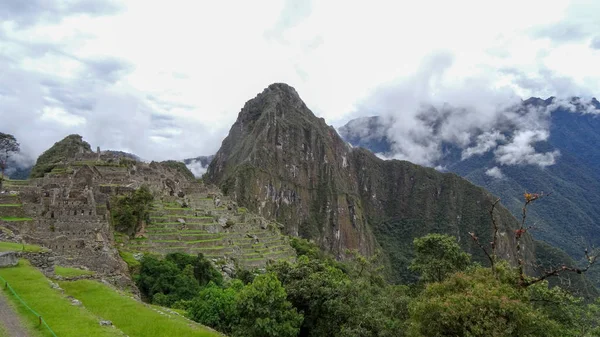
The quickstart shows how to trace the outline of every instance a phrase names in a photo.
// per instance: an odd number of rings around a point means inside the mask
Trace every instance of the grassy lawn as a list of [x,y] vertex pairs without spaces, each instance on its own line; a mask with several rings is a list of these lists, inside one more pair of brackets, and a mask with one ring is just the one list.
[[0,322],[0,337],[9,337],[9,336],[4,328],[4,327]]
[[44,250],[44,248],[39,246],[26,244],[24,245],[19,243],[5,242],[0,242],[0,252],[9,251],[21,251],[23,250],[29,252],[39,252]]
[[[34,268],[25,260],[20,260],[18,267],[4,268],[0,269],[0,275],[9,282],[16,292],[31,308],[38,312],[57,335],[61,337],[91,336],[104,337],[112,337],[121,336],[117,329],[110,327],[100,327],[99,319],[83,307],[73,306],[64,295],[50,287],[46,278],[41,272]],[[14,303],[21,317],[44,336],[50,335],[47,331],[37,327],[38,319],[19,302],[15,297],[2,287],[7,298]]]
[[119,250],[119,254],[121,257],[127,264],[131,269],[136,268],[141,266],[141,265],[140,261],[136,260],[133,255],[134,255],[134,253],[122,250]]
[[172,336],[207,337],[220,335],[201,326],[193,323],[181,317],[173,315],[161,315],[150,307],[116,292],[107,286],[98,282],[89,280],[61,282],[61,287],[65,289],[68,294],[82,301],[84,306],[96,314],[111,321],[122,331],[126,334],[133,337],[155,337]]
[[92,275],[95,273],[92,271],[84,270],[76,268],[65,267],[59,266],[55,266],[55,273],[60,276],[67,277],[73,277],[85,275]]
[[27,218],[15,217],[9,216],[7,217],[0,217],[0,220],[10,222],[28,221],[34,220],[31,218]]
[[0,207],[22,207],[22,204],[0,204]]

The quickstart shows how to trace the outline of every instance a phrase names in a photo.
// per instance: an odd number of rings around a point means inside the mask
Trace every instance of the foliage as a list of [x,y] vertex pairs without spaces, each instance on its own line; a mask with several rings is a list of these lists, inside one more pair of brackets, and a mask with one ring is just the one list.
[[410,269],[419,273],[421,282],[438,282],[442,281],[449,275],[459,271],[463,271],[470,263],[470,255],[464,252],[457,243],[455,237],[441,234],[429,234],[425,236],[414,240],[415,252],[415,257],[410,265]]
[[183,162],[173,160],[169,160],[167,161],[163,161],[159,163],[162,164],[170,168],[174,169],[185,176],[188,180],[193,181],[196,179],[194,175],[187,167]]
[[43,177],[45,173],[49,172],[58,164],[72,157],[81,151],[92,152],[89,143],[85,142],[80,135],[73,134],[66,137],[62,140],[56,143],[49,149],[39,156],[35,164],[30,173],[30,177],[33,178]]
[[200,291],[201,287],[212,281],[217,284],[222,284],[222,277],[200,253],[198,256],[191,256],[179,253],[172,253],[162,259],[149,255],[144,256],[141,262],[140,273],[136,278],[137,285],[143,295],[153,303],[164,306],[171,306],[181,300],[185,300],[189,301],[194,299]]
[[20,152],[20,146],[16,139],[13,135],[7,134],[0,132],[0,171],[1,169],[0,183],[4,178],[4,173],[7,167],[9,158],[14,154]]
[[111,213],[115,230],[126,234],[132,236],[137,232],[142,224],[149,221],[150,210],[154,197],[147,186],[144,185],[129,195],[113,197],[111,204]]
[[239,299],[237,303],[237,310],[239,314],[239,322],[234,329],[234,335],[248,337],[290,337],[297,336],[303,318],[287,299],[287,294],[281,283],[273,273],[266,273],[255,278],[253,282],[242,289],[239,294]]
[[321,249],[315,244],[303,238],[293,237],[290,241],[290,245],[294,248],[298,256],[306,256],[311,259],[321,259],[325,257],[325,255]]
[[405,292],[405,287],[386,285],[381,276],[380,269],[373,265],[373,260],[355,255],[355,259],[343,264],[334,261],[328,257],[321,259],[310,259],[307,255],[303,255],[293,264],[282,262],[269,267],[269,271],[273,271],[282,282],[288,294],[288,298],[297,309],[305,315],[299,336],[398,336],[404,321],[407,317],[407,309],[408,297]]
[[189,317],[195,321],[214,328],[226,334],[231,334],[238,321],[239,316],[237,310],[238,292],[243,286],[240,281],[235,281],[227,288],[222,288],[211,282],[206,286],[192,302],[188,310]]
[[200,286],[206,286],[210,281],[222,286],[223,281],[223,277],[201,253],[196,256],[180,253],[171,253],[166,256],[165,260],[175,263],[180,270],[184,270],[186,266],[190,265],[193,269],[193,276],[198,282]]
[[506,268],[505,280],[496,277],[490,268],[473,268],[467,272],[454,274],[442,282],[429,284],[424,291],[410,306],[410,336],[417,336],[561,336],[559,324],[550,319],[528,302],[526,291],[517,286],[518,276],[510,268]]

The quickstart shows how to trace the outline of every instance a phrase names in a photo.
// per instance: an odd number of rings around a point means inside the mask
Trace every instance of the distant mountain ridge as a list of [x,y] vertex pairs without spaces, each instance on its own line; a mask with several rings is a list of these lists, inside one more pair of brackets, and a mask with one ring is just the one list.
[[[554,106],[555,98],[542,99],[533,97],[524,101],[519,109],[549,108],[549,134],[547,139],[538,142],[534,145],[536,152],[551,153],[558,151],[554,164],[544,166],[534,165],[505,165],[498,163],[492,149],[464,158],[464,150],[453,144],[443,144],[443,157],[434,165],[459,175],[501,197],[505,205],[517,216],[522,205],[521,197],[524,191],[539,191],[550,192],[554,194],[530,208],[530,219],[539,229],[534,232],[534,236],[564,250],[575,258],[582,258],[584,247],[600,245],[600,171],[600,102],[593,98],[588,105],[583,106],[578,98],[574,98],[569,101],[575,108],[573,112],[561,105]],[[374,116],[351,121],[340,129],[340,134],[354,146],[364,147],[376,153],[392,155],[394,146],[389,136],[393,131],[383,118]]]

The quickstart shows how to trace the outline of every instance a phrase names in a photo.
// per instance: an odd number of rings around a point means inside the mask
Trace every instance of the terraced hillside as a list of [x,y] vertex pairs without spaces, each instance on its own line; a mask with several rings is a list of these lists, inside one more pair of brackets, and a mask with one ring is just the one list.
[[[249,213],[246,209],[237,207],[231,200],[218,196],[216,192],[205,189],[205,193],[194,193],[183,198],[172,196],[165,196],[153,205],[150,222],[136,240],[128,240],[123,235],[116,239],[122,243],[121,248],[130,253],[147,252],[156,252],[165,254],[175,252],[194,254],[202,253],[207,257],[220,262],[231,260],[241,267],[248,268],[263,267],[268,261],[289,260],[295,258],[295,253],[289,244],[287,238],[280,233],[279,225],[256,215]],[[197,184],[193,189],[201,190],[203,185]]]
[[[82,267],[103,275],[115,276],[114,284],[126,287],[131,284],[126,265],[120,257],[142,252],[165,254],[170,252],[203,253],[215,262],[223,263],[223,271],[233,270],[236,265],[245,268],[264,267],[269,260],[293,259],[296,254],[279,230],[281,226],[249,213],[221,195],[218,189],[196,181],[184,164],[176,165],[172,162],[142,162],[107,151],[92,152],[89,145],[78,136],[73,135],[66,138],[46,152],[61,154],[50,158],[44,154],[45,161],[38,160],[40,177],[22,181],[5,180],[0,192],[0,226],[13,234],[7,240],[36,244],[52,250],[58,264],[69,267]],[[135,240],[116,233],[112,222],[111,203],[114,197],[128,195],[143,186],[147,187],[155,201],[150,220],[139,233],[129,233]],[[59,149],[72,149],[65,152]]]

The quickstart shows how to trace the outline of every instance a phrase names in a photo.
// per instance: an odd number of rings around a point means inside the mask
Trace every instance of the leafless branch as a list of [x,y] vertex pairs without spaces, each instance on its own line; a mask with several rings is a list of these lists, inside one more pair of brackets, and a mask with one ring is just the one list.
[[596,262],[598,258],[598,254],[590,256],[588,251],[586,248],[585,253],[586,259],[588,262],[585,268],[572,267],[564,265],[557,267],[545,272],[542,276],[526,281],[522,280],[522,286],[527,287],[540,282],[550,277],[559,275],[563,272],[571,272],[579,274],[582,274],[588,271]]
[[469,234],[473,240],[482,250],[490,261],[493,269],[494,265],[494,258],[488,253],[487,249],[483,246],[479,240],[479,239],[475,234],[474,232],[469,232]]

